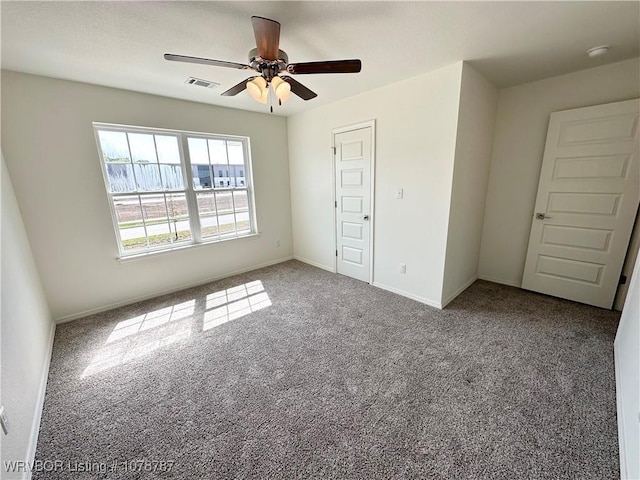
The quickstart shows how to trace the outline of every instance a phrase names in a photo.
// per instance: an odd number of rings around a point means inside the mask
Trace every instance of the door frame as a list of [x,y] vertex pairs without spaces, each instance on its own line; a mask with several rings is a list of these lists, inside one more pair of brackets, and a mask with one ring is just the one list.
[[[336,144],[335,139],[336,135],[343,133],[367,128],[371,127],[371,143],[370,200],[370,209],[369,256],[370,267],[369,278],[369,284],[373,284],[374,274],[374,228],[376,219],[375,212],[375,186],[376,128],[376,119],[361,122],[340,127],[333,128],[331,132],[332,197],[334,205],[332,209],[333,211],[333,251],[337,252],[337,228],[336,224],[337,220],[336,208]],[[337,255],[334,255],[333,272],[337,274]]]

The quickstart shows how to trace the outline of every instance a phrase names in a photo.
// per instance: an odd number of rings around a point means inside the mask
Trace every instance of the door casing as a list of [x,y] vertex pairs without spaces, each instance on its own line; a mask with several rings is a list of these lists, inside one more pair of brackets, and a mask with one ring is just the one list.
[[[375,241],[374,237],[376,216],[375,215],[375,176],[376,136],[375,119],[365,121],[332,129],[331,138],[332,178],[332,196],[334,204],[333,213],[333,251],[337,252],[337,217],[335,204],[336,200],[336,145],[335,138],[338,134],[361,129],[370,128],[371,138],[371,150],[370,201],[370,220],[369,251],[370,259],[369,284],[373,284],[374,278],[374,249]],[[337,274],[338,268],[338,257],[334,256],[333,272]]]

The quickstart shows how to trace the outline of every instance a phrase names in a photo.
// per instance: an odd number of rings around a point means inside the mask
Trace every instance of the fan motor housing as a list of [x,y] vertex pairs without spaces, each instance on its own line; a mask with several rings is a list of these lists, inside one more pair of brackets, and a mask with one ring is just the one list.
[[[288,55],[282,50],[278,50],[278,60],[266,60],[259,56],[258,49],[255,48],[249,51],[249,66],[258,71],[269,76],[273,76],[279,72],[287,69],[286,68],[288,63]],[[272,75],[268,74],[272,73]]]

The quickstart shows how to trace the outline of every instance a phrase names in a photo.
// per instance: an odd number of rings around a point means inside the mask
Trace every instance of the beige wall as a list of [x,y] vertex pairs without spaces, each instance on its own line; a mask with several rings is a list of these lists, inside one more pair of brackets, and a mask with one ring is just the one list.
[[[292,247],[286,119],[268,114],[253,113],[97,86],[11,72],[2,71],[2,147],[53,317],[63,319],[177,289],[291,257]],[[118,250],[91,122],[100,122],[249,136],[251,143],[259,236],[184,249],[122,262],[117,261]]]
[[479,272],[480,278],[520,287],[523,273],[549,118],[551,112],[636,98],[640,96],[640,64],[638,58],[505,89],[499,91],[497,116],[483,230]]
[[55,326],[49,311],[11,182],[3,157],[1,175],[1,275],[0,280],[1,290],[0,327],[1,331],[0,350],[1,368],[0,399],[10,423],[8,435],[0,434],[0,478],[17,478],[6,474],[4,461],[32,461],[35,453],[35,440],[37,436]]
[[[376,119],[374,266],[374,284],[433,305],[439,305],[441,300],[454,158],[462,66],[461,62],[442,69],[289,117],[288,130],[292,213],[295,257],[333,271],[335,263],[332,184],[333,180],[333,164],[331,152],[332,129],[369,120]],[[398,200],[395,195],[398,188],[404,188],[404,199]],[[402,262],[407,266],[406,274],[400,274],[399,267]]]
[[477,277],[485,205],[496,114],[498,92],[495,87],[472,67],[466,63],[463,65],[453,180],[449,221],[442,304],[445,305],[470,285]]

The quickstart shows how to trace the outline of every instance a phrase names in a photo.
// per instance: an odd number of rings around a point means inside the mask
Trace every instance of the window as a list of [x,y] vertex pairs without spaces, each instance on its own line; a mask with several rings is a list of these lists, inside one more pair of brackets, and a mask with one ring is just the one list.
[[217,241],[250,235],[256,232],[253,210],[253,194],[249,177],[246,183],[231,186],[229,182],[214,183],[214,170],[240,168],[251,172],[248,138],[100,124],[94,124],[99,154],[113,216],[121,257],[192,244]]

